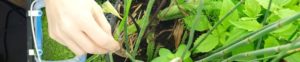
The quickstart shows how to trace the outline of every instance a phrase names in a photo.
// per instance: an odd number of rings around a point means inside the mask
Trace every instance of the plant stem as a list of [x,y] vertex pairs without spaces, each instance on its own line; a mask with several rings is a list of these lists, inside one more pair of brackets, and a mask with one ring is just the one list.
[[[266,25],[266,22],[268,18],[271,6],[272,0],[270,0],[268,4],[268,6],[267,10],[264,15],[264,18],[262,22],[262,25]],[[257,44],[256,49],[260,49],[264,39],[264,36],[263,36],[258,40]]]
[[250,36],[239,42],[234,44],[227,48],[226,48],[223,50],[213,54],[201,60],[196,61],[199,62],[199,61],[201,62],[205,61],[204,62],[213,60],[214,59],[220,57],[225,54],[233,50],[234,49],[243,45],[250,44],[250,42],[251,42],[256,39],[256,38],[266,34],[272,31],[274,31],[274,30],[283,26],[294,21],[298,21],[296,19],[300,18],[300,13],[294,15],[293,16],[282,19],[281,19],[275,23],[271,24],[271,26],[266,26],[266,28],[261,29],[257,31],[256,32],[256,33]]
[[278,62],[276,61],[281,60],[279,59],[286,55],[288,54],[288,50],[294,49],[296,47],[293,47],[297,45],[295,45],[296,43],[296,41],[294,41],[290,44],[293,44],[287,47],[289,48],[285,49],[278,54],[271,62]]
[[209,36],[207,35],[210,35],[213,31],[214,30],[222,23],[225,19],[226,18],[234,12],[237,8],[238,7],[240,6],[243,1],[244,3],[244,0],[240,0],[240,2],[236,5],[234,6],[236,7],[234,7],[227,13],[214,25],[211,30],[209,30],[205,36],[204,35],[203,39],[202,39],[195,45],[196,46],[191,49],[192,51],[198,47],[201,43],[202,42]]
[[267,25],[266,24],[269,14],[271,6],[272,0],[270,0],[268,4],[268,7],[266,12],[265,13],[264,18],[262,22],[263,25]]
[[186,53],[190,48],[191,47],[194,36],[195,29],[196,23],[199,23],[199,19],[201,22],[200,17],[204,6],[204,2],[205,1],[201,0],[198,2],[200,3],[197,9],[197,14],[194,20],[193,19],[193,23],[192,26],[190,30],[191,32],[189,34],[189,39],[187,44],[187,48],[183,51],[183,53],[181,57],[183,59]]
[[109,58],[110,60],[108,61],[113,62],[114,62],[112,53],[109,53]]
[[142,20],[143,24],[142,22],[141,30],[138,35],[137,42],[135,44],[134,49],[132,55],[133,53],[133,57],[134,59],[137,54],[137,51],[139,47],[141,41],[145,31],[146,31],[146,27],[148,26],[149,22],[149,17],[152,9],[153,3],[154,5],[155,0],[150,0],[147,6],[146,12],[143,17]]
[[[132,0],[124,0],[124,4],[125,2],[124,7],[125,7],[124,10],[124,16],[122,20],[121,25],[124,24],[123,28],[124,27],[125,44],[126,50],[127,51],[131,50],[129,48],[128,36],[127,23],[128,19],[128,15],[129,13]],[[118,33],[117,32],[117,34],[118,34]]]
[[267,53],[274,52],[276,53],[279,52],[283,51],[287,49],[290,49],[290,46],[294,45],[293,48],[299,48],[300,46],[300,41],[299,43],[300,40],[296,40],[298,41],[294,41],[297,43],[292,43],[288,44],[275,47],[267,48],[259,50],[257,50],[249,52],[243,53],[236,55],[233,56],[229,58],[224,60],[225,61],[221,61],[224,62],[233,61],[233,60],[245,57],[254,56],[262,55]]

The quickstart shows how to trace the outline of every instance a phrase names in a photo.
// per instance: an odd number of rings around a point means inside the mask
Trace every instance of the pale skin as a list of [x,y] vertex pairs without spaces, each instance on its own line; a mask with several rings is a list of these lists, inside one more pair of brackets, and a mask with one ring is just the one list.
[[94,54],[104,54],[109,52],[113,52],[120,49],[120,46],[118,42],[114,40],[114,39],[111,32],[111,28],[107,20],[104,15],[100,6],[93,0],[45,0],[46,10],[48,21],[48,28],[50,37],[54,39],[59,43],[64,45],[74,52],[77,56],[82,55],[89,53]]

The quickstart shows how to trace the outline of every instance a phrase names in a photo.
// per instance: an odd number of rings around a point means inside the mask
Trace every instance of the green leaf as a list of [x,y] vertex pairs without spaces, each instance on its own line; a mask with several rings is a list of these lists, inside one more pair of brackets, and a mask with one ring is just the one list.
[[275,14],[282,18],[288,17],[293,15],[297,14],[297,12],[293,10],[289,9],[281,9],[277,11],[274,11],[274,15]]
[[[186,0],[177,0],[178,4],[183,4],[185,1]],[[171,0],[173,1],[175,0]]]
[[234,27],[236,28],[233,28],[230,32],[228,36],[229,37],[226,41],[226,42],[221,43],[224,45],[228,45],[232,43],[234,41],[240,38],[242,38],[240,37],[248,33],[248,31],[243,29],[238,28]]
[[[229,12],[235,5],[234,4],[231,0],[223,0],[222,7],[220,11],[219,19],[223,17],[224,15],[225,17],[225,14]],[[223,29],[227,29],[228,28],[230,23],[229,24],[230,19],[232,21],[238,21],[239,17],[237,10],[236,9],[233,13],[226,18],[225,19],[222,23],[222,24],[225,28]]]
[[[265,9],[269,8],[268,7],[269,1],[271,0],[255,0]],[[274,11],[281,8],[279,5],[272,3],[271,6],[270,11]],[[274,2],[274,1],[273,0],[273,2]]]
[[283,6],[284,6],[291,2],[291,0],[273,0],[272,4],[273,3],[276,4],[282,7]]
[[[195,49],[195,53],[204,52],[208,52],[212,50],[219,44],[219,40],[218,37],[217,37],[213,35],[208,35],[208,37]],[[201,38],[202,40],[204,36],[205,35],[207,34],[202,34],[201,36],[197,38],[194,44],[195,46],[199,41],[200,43]]]
[[[196,27],[194,27],[196,31],[203,31],[209,29],[210,26],[211,28],[211,26],[208,20],[207,21],[207,17],[205,15],[201,15],[200,18],[200,20],[196,20],[200,22],[198,23],[196,23]],[[190,15],[192,16],[188,16],[184,18],[184,22],[187,28],[190,29],[192,26],[193,28],[193,20],[195,19],[195,15]]]
[[[178,47],[178,49],[175,54],[176,57],[181,57],[182,53],[183,55],[184,50],[186,50],[186,45],[182,44]],[[186,51],[186,53],[183,59],[183,60],[189,58],[189,57],[191,53],[190,51]]]
[[168,62],[172,59],[170,59],[165,56],[162,56],[158,57],[152,60],[151,62]]
[[285,61],[288,62],[300,62],[299,56],[300,58],[300,52],[296,53],[295,53],[284,58]]
[[250,18],[244,17],[239,20],[241,21],[231,21],[229,22],[235,26],[235,27],[243,29],[250,31],[255,31],[263,27],[262,26],[259,22],[258,22],[254,19],[256,18]]
[[[169,7],[168,7],[164,9],[158,13],[158,19],[162,21],[166,21],[170,20],[184,17],[184,16],[181,12],[178,7],[178,5],[174,5]],[[196,6],[192,4],[184,3],[185,4],[180,4],[181,8],[182,6],[183,11],[188,12],[188,13],[191,12],[195,11]]]
[[270,33],[273,33],[271,34],[281,39],[283,39],[288,40],[289,36],[290,38],[291,36],[297,29],[298,28],[297,25],[291,24],[287,24],[289,25],[286,25]]
[[264,41],[265,43],[264,44],[264,48],[267,48],[276,46],[280,45],[278,41],[275,37],[271,36],[267,36],[269,37]]
[[159,51],[159,55],[162,56],[167,56],[169,58],[174,58],[175,57],[173,53],[172,55],[172,52],[169,50],[165,48],[161,48]]
[[261,10],[261,8],[258,2],[254,0],[246,0],[245,3],[245,8],[244,6],[245,9],[243,11],[247,16],[252,17],[257,17],[259,14]]

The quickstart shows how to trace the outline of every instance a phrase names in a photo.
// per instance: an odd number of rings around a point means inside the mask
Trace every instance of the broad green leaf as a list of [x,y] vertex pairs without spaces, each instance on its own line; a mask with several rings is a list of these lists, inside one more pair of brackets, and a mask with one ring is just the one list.
[[297,4],[299,0],[290,0],[289,3],[288,2],[285,6],[289,7],[292,6],[297,6]]
[[[186,0],[177,0],[178,4],[183,4],[185,1]],[[171,0],[173,1],[175,0]]]
[[[158,15],[159,20],[163,21],[167,21],[170,20],[184,17],[184,16],[181,12],[181,11],[178,7],[178,5],[175,5],[168,7],[159,12]],[[183,11],[187,12],[188,13],[193,13],[191,12],[195,11],[196,6],[192,4],[184,3],[185,4],[180,4],[181,7]]]
[[[233,0],[223,0],[222,4],[222,8],[220,9],[220,13],[219,18],[221,18],[225,16],[225,14],[229,12],[235,5],[232,1]],[[223,29],[227,29],[228,28],[230,23],[229,24],[230,19],[232,21],[238,21],[239,17],[237,10],[236,9],[233,13],[226,18],[225,19],[222,23],[222,24],[225,28]]]
[[298,12],[300,12],[300,6],[299,6],[293,5],[295,6],[290,6],[289,9],[294,10]]
[[254,17],[254,18],[258,16],[259,16],[260,10],[261,12],[261,7],[257,1],[253,0],[246,0],[245,3],[244,9],[245,8],[243,11],[246,15],[250,17]]
[[[219,43],[218,37],[217,37],[213,35],[210,35],[202,42],[201,43],[197,48],[196,46],[195,53],[204,52],[208,52],[214,49]],[[207,34],[202,34],[201,36],[197,38],[194,44],[195,46],[199,41],[200,43],[201,38],[202,40],[204,36],[205,35]]]
[[170,59],[165,56],[162,56],[158,57],[152,60],[151,62],[168,62],[172,59]]
[[[183,44],[181,44],[178,48],[178,49],[175,54],[176,57],[181,57],[184,51],[185,50],[186,50],[186,46]],[[189,58],[189,57],[191,53],[190,51],[186,51],[185,56],[184,56],[183,60]]]
[[175,57],[173,53],[169,50],[165,48],[161,48],[159,51],[159,55],[162,56],[167,56],[169,58],[174,58]]
[[299,56],[300,58],[300,52],[297,53],[295,53],[288,56],[283,59],[287,62],[300,62]]
[[[255,0],[265,9],[269,8],[268,7],[269,1],[271,0]],[[273,11],[274,11],[281,8],[279,5],[272,3],[271,6],[270,10]]]
[[274,14],[275,14],[282,18],[288,17],[293,15],[297,13],[296,11],[289,9],[281,9],[279,10],[274,12]]
[[222,1],[217,1],[207,0],[209,1],[205,1],[204,5],[205,3],[204,7],[205,6],[204,8],[206,15],[207,16],[211,18],[213,20],[217,20],[218,19],[217,16],[219,16],[220,12],[220,8],[222,7]]
[[291,24],[287,24],[289,25],[286,25],[272,32],[272,36],[273,35],[281,39],[283,39],[288,40],[289,36],[290,38],[291,36],[297,29],[298,28],[297,25]]
[[280,44],[276,38],[272,36],[268,36],[268,37],[264,42],[264,48],[267,48],[276,46],[280,45]]
[[[210,25],[210,24],[205,15],[201,15],[200,18],[200,20],[195,20],[200,22],[195,24],[197,25],[193,28],[195,28],[195,30],[199,31],[203,31],[209,29]],[[195,19],[195,15],[190,15],[192,16],[188,16],[184,18],[184,22],[187,28],[189,29],[193,27],[193,23],[194,21],[193,20]]]
[[262,26],[262,25],[254,19],[249,18],[245,17],[243,17],[243,19],[242,17],[240,21],[230,21],[231,24],[238,28],[243,29],[250,31],[255,31],[263,27]]
[[185,62],[193,62],[192,58],[189,57],[189,58],[182,60]]
[[273,0],[272,4],[273,3],[276,4],[282,7],[282,6],[286,5],[292,1],[290,0]]
[[226,42],[221,43],[224,45],[226,45],[233,43],[232,42],[240,38],[242,38],[240,37],[248,33],[248,31],[243,29],[238,28],[234,27],[236,28],[233,28],[230,32],[228,36],[229,37],[226,41]]

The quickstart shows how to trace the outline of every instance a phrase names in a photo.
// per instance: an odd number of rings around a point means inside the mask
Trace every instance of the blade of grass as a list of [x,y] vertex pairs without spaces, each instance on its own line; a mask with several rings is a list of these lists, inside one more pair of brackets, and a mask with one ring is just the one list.
[[249,37],[248,37],[241,41],[230,46],[231,47],[226,48],[223,50],[213,54],[201,60],[199,60],[196,62],[210,61],[216,58],[220,57],[225,54],[240,46],[247,44],[248,44],[254,40],[258,37],[263,36],[261,35],[265,35],[270,32],[275,30],[276,29],[281,27],[285,25],[294,21],[298,21],[296,19],[300,18],[300,13],[294,15],[293,16],[281,19],[275,23],[271,24],[271,26],[266,26],[266,28],[261,29],[257,31],[256,32],[256,33],[252,35]]
[[[125,39],[125,45],[126,51],[129,51],[131,49],[129,47],[128,36],[127,23],[129,15],[130,8],[132,0],[124,0],[124,4],[125,2],[124,7],[125,7],[124,10],[124,16],[121,22],[120,26],[123,26],[124,33]],[[121,30],[118,31],[121,32],[122,28]],[[121,33],[116,33],[119,34]]]
[[132,55],[134,56],[132,56],[134,59],[137,54],[137,51],[139,47],[141,41],[145,31],[146,31],[146,28],[149,23],[149,17],[152,9],[153,3],[154,5],[155,0],[150,0],[148,4],[147,5],[146,13],[144,15],[141,21],[143,22],[141,26],[141,31],[139,32],[137,40],[134,46],[134,49]]
[[295,48],[299,48],[300,46],[300,39],[299,39],[295,41],[294,42],[296,43],[292,43],[288,44],[275,47],[267,48],[259,50],[252,51],[250,52],[243,53],[236,55],[233,56],[229,58],[222,61],[223,62],[228,62],[229,60],[229,62],[234,60],[237,59],[245,57],[253,56],[257,56],[272,52],[276,52],[275,53],[287,50],[288,49],[290,49],[290,46],[293,46],[294,50]]

